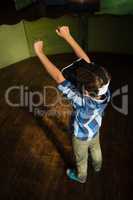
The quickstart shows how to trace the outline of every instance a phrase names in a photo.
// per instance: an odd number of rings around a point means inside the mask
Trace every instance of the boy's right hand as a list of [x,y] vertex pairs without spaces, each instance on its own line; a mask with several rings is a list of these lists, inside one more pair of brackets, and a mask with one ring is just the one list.
[[56,30],[57,35],[65,39],[66,39],[71,35],[70,32],[69,27],[67,26],[60,26],[62,27],[58,27]]

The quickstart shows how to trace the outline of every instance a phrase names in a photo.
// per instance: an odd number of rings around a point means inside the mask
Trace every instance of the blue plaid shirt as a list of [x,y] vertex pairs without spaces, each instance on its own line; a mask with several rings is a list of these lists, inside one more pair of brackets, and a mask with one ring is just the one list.
[[102,119],[103,113],[110,99],[110,94],[109,89],[107,92],[104,99],[100,100],[96,100],[96,99],[89,96],[83,95],[82,95],[70,81],[66,80],[59,84],[58,87],[59,91],[61,91],[67,98],[71,103],[73,106],[75,110],[74,121],[74,135],[78,138],[82,140],[90,140],[95,137],[96,133],[97,134],[102,123]]

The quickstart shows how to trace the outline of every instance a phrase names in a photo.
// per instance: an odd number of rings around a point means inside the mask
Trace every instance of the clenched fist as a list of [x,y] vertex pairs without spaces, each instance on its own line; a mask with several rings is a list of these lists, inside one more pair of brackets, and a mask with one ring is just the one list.
[[58,35],[63,38],[65,39],[69,37],[70,35],[70,31],[68,26],[61,26],[63,27],[58,27],[56,30],[57,35]]
[[36,54],[43,53],[43,47],[44,49],[43,41],[38,41],[34,43],[34,49]]

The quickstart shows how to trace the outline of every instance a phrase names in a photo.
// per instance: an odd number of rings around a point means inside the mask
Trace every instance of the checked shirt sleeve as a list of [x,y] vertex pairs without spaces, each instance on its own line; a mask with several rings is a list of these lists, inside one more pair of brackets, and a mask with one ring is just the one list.
[[72,85],[70,81],[66,80],[64,81],[58,85],[58,88],[60,92],[62,92],[65,97],[69,100],[70,100],[71,104],[76,108],[81,107],[83,104],[83,98],[81,94],[76,88],[74,85]]

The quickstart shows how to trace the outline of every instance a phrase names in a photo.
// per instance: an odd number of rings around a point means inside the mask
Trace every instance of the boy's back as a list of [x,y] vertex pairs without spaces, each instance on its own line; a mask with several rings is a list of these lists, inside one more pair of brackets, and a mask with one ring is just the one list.
[[80,68],[83,62],[85,62],[81,59],[79,59],[75,61],[75,62],[68,66],[63,69],[62,72],[64,76],[67,80],[66,80],[58,85],[58,89],[66,96],[68,100],[70,100],[72,105],[74,109],[74,135],[78,138],[82,140],[90,140],[96,135],[99,130],[100,126],[101,126],[103,113],[110,99],[110,94],[109,89],[102,99],[97,100],[96,98],[92,98],[91,96],[85,95],[82,94],[77,86],[78,85],[76,77],[77,77],[77,71],[82,69]]

